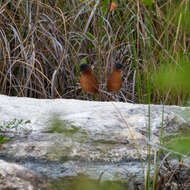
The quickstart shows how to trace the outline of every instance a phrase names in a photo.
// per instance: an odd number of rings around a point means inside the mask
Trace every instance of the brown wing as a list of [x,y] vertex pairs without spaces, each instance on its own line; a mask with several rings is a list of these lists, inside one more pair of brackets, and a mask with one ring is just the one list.
[[122,86],[122,78],[121,71],[115,70],[114,70],[110,76],[107,82],[107,88],[108,92],[113,93],[115,93],[119,91]]
[[82,73],[81,76],[80,80],[80,84],[83,90],[87,93],[94,94],[92,93],[97,93],[98,91],[98,83],[96,77],[92,74],[94,73],[86,72],[84,73]]

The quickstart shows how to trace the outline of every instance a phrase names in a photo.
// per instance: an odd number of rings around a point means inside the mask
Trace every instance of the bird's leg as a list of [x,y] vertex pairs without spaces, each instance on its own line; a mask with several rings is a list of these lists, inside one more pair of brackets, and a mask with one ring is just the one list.
[[110,93],[106,92],[108,91],[100,90],[99,88],[99,100],[102,101],[102,100],[105,101],[110,101],[110,97],[109,99]]
[[87,93],[87,100],[89,101],[93,99],[91,98],[93,98],[91,94]]

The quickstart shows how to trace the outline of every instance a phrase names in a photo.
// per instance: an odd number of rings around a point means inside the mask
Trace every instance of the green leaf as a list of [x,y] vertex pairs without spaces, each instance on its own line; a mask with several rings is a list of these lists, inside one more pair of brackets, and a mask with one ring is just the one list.
[[10,140],[6,139],[5,138],[5,137],[1,135],[0,136],[0,143],[4,143]]
[[82,64],[87,63],[86,58],[82,58],[84,59],[81,59],[81,62]]
[[30,120],[26,120],[25,123],[25,124],[30,123],[32,122]]
[[86,36],[87,35],[89,39],[94,40],[95,38],[90,32],[86,32]]

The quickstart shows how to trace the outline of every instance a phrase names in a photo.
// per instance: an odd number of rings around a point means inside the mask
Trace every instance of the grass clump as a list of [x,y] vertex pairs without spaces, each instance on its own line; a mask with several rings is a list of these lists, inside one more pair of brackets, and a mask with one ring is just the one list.
[[[12,121],[4,122],[4,123],[0,125],[0,143],[4,143],[8,141],[9,141],[9,140],[11,137],[7,134],[12,131],[14,134],[14,132],[19,130],[23,128],[23,125],[25,125],[31,122],[29,121],[31,120],[27,120],[25,121],[21,119],[19,120],[15,118],[16,119],[10,120]],[[10,135],[13,136],[15,135]]]
[[1,125],[0,126],[0,132],[5,132],[12,129],[18,129],[23,127],[21,126],[27,124],[31,122],[32,121],[28,120],[25,121],[21,119],[16,119],[16,118],[10,121],[6,122],[5,122]]
[[163,98],[162,99],[163,103],[171,102],[172,103],[171,101],[176,100],[175,104],[185,105],[185,103],[189,100],[190,94],[190,85],[188,81],[190,81],[190,70],[189,59],[190,57],[186,55],[178,55],[175,60],[176,62],[177,63],[171,62],[170,63],[170,59],[164,61],[163,59],[161,66],[158,69],[154,76],[154,85],[157,89],[159,93],[159,96]]

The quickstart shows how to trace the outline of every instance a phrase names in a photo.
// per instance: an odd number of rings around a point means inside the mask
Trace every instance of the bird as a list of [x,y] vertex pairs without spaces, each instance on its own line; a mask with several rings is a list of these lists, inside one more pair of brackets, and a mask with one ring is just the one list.
[[111,93],[117,93],[120,89],[122,86],[122,73],[121,71],[123,66],[121,65],[123,64],[118,63],[117,62],[114,66],[113,72],[112,72],[107,81],[107,91]]
[[79,70],[81,76],[80,77],[80,86],[82,87],[83,91],[87,93],[88,94],[94,94],[98,92],[98,82],[96,77],[93,73],[92,69],[91,68],[88,64],[84,63],[80,65]]

